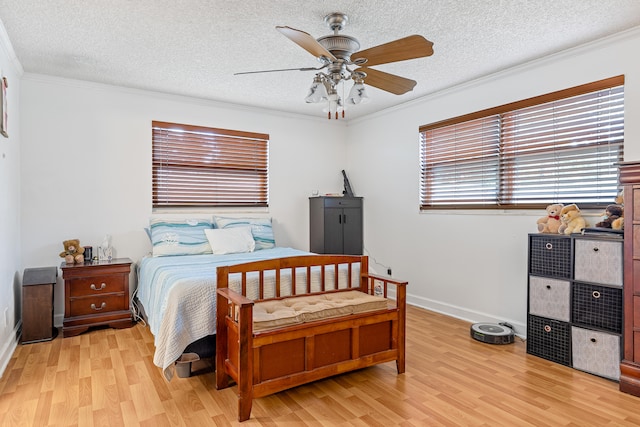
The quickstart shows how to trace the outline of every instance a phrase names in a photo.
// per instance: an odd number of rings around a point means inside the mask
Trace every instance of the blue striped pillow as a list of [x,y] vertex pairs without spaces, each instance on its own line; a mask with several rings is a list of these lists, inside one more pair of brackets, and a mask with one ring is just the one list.
[[211,254],[212,251],[206,236],[204,230],[212,228],[212,221],[208,219],[180,219],[152,218],[150,221],[150,230],[153,249],[153,256],[184,255],[199,254]]
[[246,226],[251,226],[252,234],[256,244],[254,249],[256,250],[275,248],[275,240],[273,232],[271,218],[253,218],[239,217],[235,218],[229,217],[222,217],[214,216],[214,221],[217,227],[221,229]]

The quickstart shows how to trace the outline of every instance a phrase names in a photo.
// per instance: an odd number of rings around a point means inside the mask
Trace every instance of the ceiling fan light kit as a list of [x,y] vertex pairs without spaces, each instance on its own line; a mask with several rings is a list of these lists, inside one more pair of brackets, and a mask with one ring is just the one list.
[[[285,26],[277,26],[276,29],[288,38],[313,55],[322,65],[318,68],[300,68],[245,72],[235,74],[246,74],[282,71],[317,71],[305,100],[308,103],[328,103],[324,109],[330,119],[334,117],[338,120],[339,114],[345,117],[345,105],[356,105],[368,101],[365,84],[398,95],[411,91],[416,86],[416,81],[367,67],[433,55],[433,43],[418,35],[413,35],[361,51],[360,44],[356,38],[338,33],[347,25],[348,17],[342,13],[336,12],[325,16],[324,21],[334,33],[317,39],[306,32]],[[339,86],[344,97],[344,85],[347,80],[353,80],[354,84],[344,102],[338,91]]]

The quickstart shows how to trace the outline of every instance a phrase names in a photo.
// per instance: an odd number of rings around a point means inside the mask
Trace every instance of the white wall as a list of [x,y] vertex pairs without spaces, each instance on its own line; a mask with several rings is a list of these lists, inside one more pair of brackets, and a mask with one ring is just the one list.
[[8,82],[7,95],[8,131],[9,139],[0,135],[0,374],[3,372],[17,344],[17,332],[20,327],[21,262],[20,207],[21,192],[20,171],[21,155],[20,116],[20,77],[23,71],[16,58],[1,21],[0,24],[0,77],[7,77]]
[[[295,115],[274,113],[193,99],[177,97],[36,75],[25,74],[22,84],[22,181],[21,226],[23,266],[61,265],[62,240],[78,237],[82,245],[98,246],[105,234],[110,234],[117,257],[129,257],[136,262],[151,249],[144,230],[151,212],[151,121],[155,120],[266,133],[270,135],[270,205],[268,210],[257,210],[257,214],[271,216],[274,221],[274,232],[278,245],[309,250],[308,198],[315,189],[325,192],[341,191],[342,185],[341,171],[346,165],[344,123]],[[55,323],[60,325],[64,314],[63,283],[59,277],[56,288]]]
[[371,264],[383,274],[390,265],[394,276],[408,280],[408,302],[475,322],[484,321],[508,321],[514,325],[518,333],[526,334],[527,234],[536,231],[536,219],[544,215],[544,211],[439,211],[419,213],[419,186],[420,172],[418,127],[425,124],[621,74],[625,74],[625,160],[640,160],[640,58],[635,54],[640,48],[640,28],[580,48],[575,49],[439,93],[391,110],[352,122],[348,125],[348,151],[350,179],[358,194],[365,197],[365,246],[368,252],[381,265]]

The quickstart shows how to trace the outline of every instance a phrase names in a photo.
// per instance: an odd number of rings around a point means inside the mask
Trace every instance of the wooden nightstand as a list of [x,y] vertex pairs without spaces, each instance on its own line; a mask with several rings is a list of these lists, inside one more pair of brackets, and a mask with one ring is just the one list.
[[106,325],[116,328],[127,328],[133,325],[132,314],[130,310],[129,279],[131,260],[127,258],[119,258],[108,262],[87,262],[83,264],[70,264],[62,263],[61,268],[65,286],[65,314],[63,322],[63,336],[68,337],[77,335],[86,331],[92,326]]

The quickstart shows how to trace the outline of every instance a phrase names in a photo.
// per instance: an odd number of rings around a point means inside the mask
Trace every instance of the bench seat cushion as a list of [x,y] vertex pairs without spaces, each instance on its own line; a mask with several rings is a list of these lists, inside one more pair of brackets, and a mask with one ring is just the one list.
[[254,332],[267,330],[324,319],[337,317],[370,311],[387,309],[387,301],[384,297],[370,295],[359,291],[347,291],[315,295],[291,297],[278,300],[272,300],[257,302],[253,308],[253,328]]

